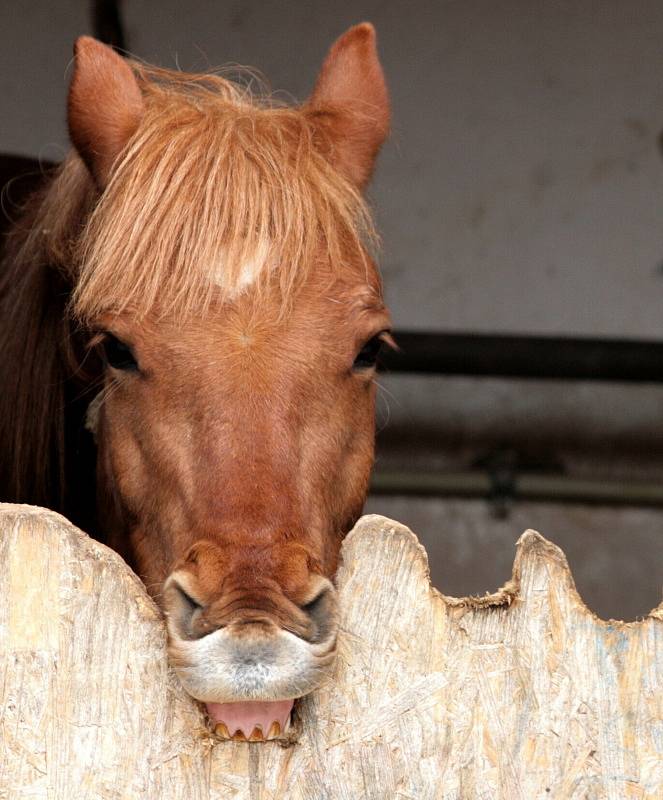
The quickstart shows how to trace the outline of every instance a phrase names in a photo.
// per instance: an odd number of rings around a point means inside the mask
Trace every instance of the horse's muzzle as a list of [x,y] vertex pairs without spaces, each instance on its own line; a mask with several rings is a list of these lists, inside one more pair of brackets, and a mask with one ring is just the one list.
[[272,738],[286,729],[292,703],[286,703],[309,693],[321,685],[328,675],[336,653],[337,621],[337,595],[330,581],[318,576],[315,597],[299,609],[291,626],[285,613],[274,614],[273,604],[265,603],[265,609],[258,608],[254,599],[247,610],[238,600],[233,604],[234,612],[226,623],[207,633],[200,622],[201,608],[182,585],[187,583],[178,572],[172,574],[164,588],[169,638],[170,659],[185,689],[195,698],[207,704],[208,711],[218,733],[230,737],[239,732],[240,738]]

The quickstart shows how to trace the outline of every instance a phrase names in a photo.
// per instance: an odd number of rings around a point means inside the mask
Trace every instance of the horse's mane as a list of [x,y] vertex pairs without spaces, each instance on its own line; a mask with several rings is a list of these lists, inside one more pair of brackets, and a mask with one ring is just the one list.
[[259,289],[267,277],[276,278],[285,307],[322,247],[339,266],[373,234],[370,216],[358,190],[330,164],[314,115],[299,108],[279,106],[266,96],[252,96],[243,86],[216,75],[193,75],[132,64],[143,90],[144,116],[116,165],[110,181],[101,196],[79,156],[72,151],[43,190],[33,197],[9,238],[0,273],[0,499],[31,502],[63,510],[68,489],[66,453],[68,403],[79,394],[66,387],[80,367],[71,330],[103,313],[127,311],[138,317],[158,307],[161,312],[185,314],[204,309],[214,295],[234,296],[251,279]]
[[73,354],[66,309],[72,281],[71,268],[77,233],[94,200],[95,190],[86,169],[78,158],[70,157],[53,178],[29,200],[23,213],[4,242],[0,278],[0,499],[42,505],[61,510],[65,508],[65,458],[67,386],[66,379],[72,372]]

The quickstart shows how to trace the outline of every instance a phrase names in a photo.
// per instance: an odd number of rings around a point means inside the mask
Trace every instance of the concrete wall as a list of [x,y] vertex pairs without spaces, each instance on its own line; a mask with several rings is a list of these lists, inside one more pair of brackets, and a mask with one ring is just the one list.
[[[275,87],[302,99],[308,93],[328,44],[349,25],[365,18],[376,24],[394,104],[394,134],[384,153],[373,192],[384,234],[384,269],[395,320],[400,327],[658,336],[663,296],[663,166],[657,142],[663,126],[663,6],[655,0],[589,2],[528,0],[447,2],[423,0],[407,3],[363,0],[291,2],[132,0],[124,4],[130,48],[141,58],[185,69],[235,62],[259,67]],[[1,149],[49,155],[64,145],[63,105],[71,40],[89,29],[82,1],[39,2],[3,4],[0,19],[3,64]]]
[[[359,0],[293,2],[133,0],[124,3],[129,47],[139,58],[193,70],[231,62],[258,66],[275,87],[305,98],[329,43],[349,25],[365,18],[375,22],[393,99],[394,133],[382,156],[372,193],[384,237],[383,270],[397,328],[660,337],[663,326],[663,165],[658,139],[663,127],[663,5],[655,0],[580,2],[576,0],[491,0],[387,2]],[[523,448],[573,474],[661,474],[663,395],[659,389],[439,379],[386,378],[384,384],[391,422],[381,437],[382,460],[407,467],[413,461],[462,468],[496,446]],[[2,108],[0,150],[57,158],[65,151],[64,106],[71,41],[89,29],[85,2],[36,0],[28,5],[9,2],[0,7],[0,101]],[[479,504],[416,501],[420,510],[412,517],[413,501],[373,502],[373,509],[392,514],[440,542],[439,563],[452,563],[458,584],[434,567],[449,593],[492,588],[503,578],[493,556],[482,560],[496,569],[489,575],[459,554],[471,538],[480,552],[496,552],[538,518],[533,505],[520,507],[509,522],[497,524]],[[604,555],[619,569],[624,530],[644,530],[640,550],[629,533],[641,569],[655,574],[627,614],[643,613],[654,604],[663,576],[663,528],[659,514],[617,514],[624,523]],[[591,537],[607,526],[613,512],[563,509],[543,514],[541,531],[552,538],[564,530],[585,548],[597,592],[587,600],[605,613],[616,586],[602,583]],[[410,435],[420,444],[402,448]]]

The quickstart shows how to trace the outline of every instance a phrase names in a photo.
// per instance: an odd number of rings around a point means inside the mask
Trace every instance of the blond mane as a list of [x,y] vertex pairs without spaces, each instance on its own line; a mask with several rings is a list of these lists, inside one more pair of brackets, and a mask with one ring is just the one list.
[[138,128],[121,157],[111,180],[87,222],[74,254],[78,273],[71,303],[75,314],[86,321],[106,312],[129,310],[138,317],[153,309],[184,314],[206,307],[214,295],[234,296],[250,279],[262,286],[261,278],[273,274],[286,300],[314,264],[321,246],[336,266],[376,237],[365,202],[356,188],[329,164],[316,138],[320,135],[305,109],[276,105],[269,97],[252,95],[243,86],[216,75],[192,75],[133,64],[143,89],[145,112]]

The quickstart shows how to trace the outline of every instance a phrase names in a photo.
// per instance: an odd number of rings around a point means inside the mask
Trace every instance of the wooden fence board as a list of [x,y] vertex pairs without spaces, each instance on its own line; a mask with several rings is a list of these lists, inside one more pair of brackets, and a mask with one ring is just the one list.
[[339,657],[328,684],[298,704],[297,741],[289,746],[274,742],[250,744],[219,741],[209,732],[201,708],[185,694],[167,665],[165,632],[160,615],[141,584],[116,554],[95,542],[58,515],[32,506],[0,505],[0,631],[0,799],[88,800],[277,800],[358,800],[470,800],[581,798],[663,798],[663,605],[636,624],[597,619],[579,599],[563,552],[536,533],[528,530],[518,542],[512,580],[500,591],[482,598],[447,598],[430,587],[425,553],[410,530],[377,515],[363,518],[346,540],[338,580],[342,609]]

